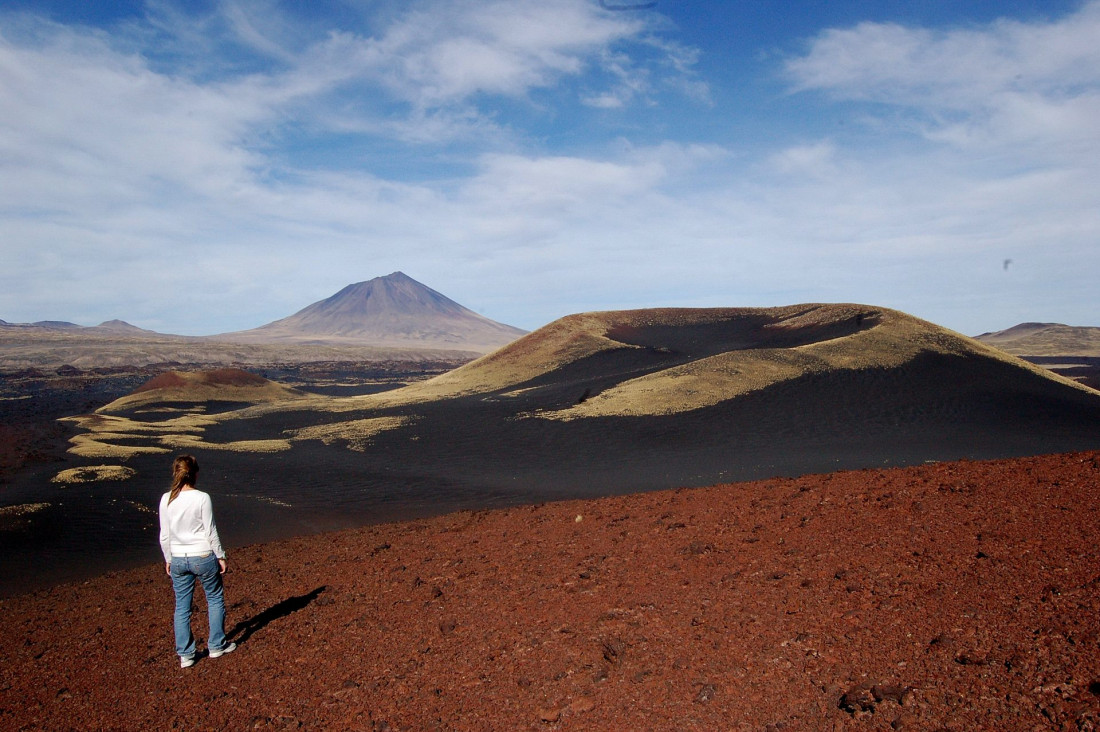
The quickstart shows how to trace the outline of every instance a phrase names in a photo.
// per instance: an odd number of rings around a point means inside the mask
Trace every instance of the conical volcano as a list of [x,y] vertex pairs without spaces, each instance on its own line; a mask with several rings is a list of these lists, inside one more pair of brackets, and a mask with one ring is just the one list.
[[290,316],[252,330],[226,335],[235,339],[311,343],[363,343],[389,347],[447,349],[483,352],[491,351],[524,335],[525,331],[485,318],[399,271],[389,275],[350,285],[328,298],[315,303]]

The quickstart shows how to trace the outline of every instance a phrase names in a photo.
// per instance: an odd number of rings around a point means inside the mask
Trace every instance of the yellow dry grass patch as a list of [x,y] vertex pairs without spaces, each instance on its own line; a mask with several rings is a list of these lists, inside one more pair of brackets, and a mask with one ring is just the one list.
[[135,437],[159,434],[171,434],[183,432],[202,432],[207,427],[217,422],[209,416],[201,414],[186,414],[174,419],[152,422],[145,422],[114,415],[92,414],[63,418],[59,421],[69,422],[94,434],[101,435],[127,435]]
[[320,440],[327,446],[339,441],[346,441],[349,449],[363,452],[374,436],[384,431],[395,429],[410,421],[409,417],[379,417],[332,423],[288,431],[293,441]]
[[162,444],[175,449],[200,449],[252,453],[272,453],[285,451],[291,449],[290,441],[282,439],[237,441],[224,443],[216,443],[203,440],[201,436],[191,435],[167,435],[159,439]]
[[[78,416],[63,419],[87,430],[87,434],[77,435],[71,439],[70,453],[81,457],[126,459],[141,454],[161,454],[180,449],[201,449],[259,453],[270,453],[288,450],[292,447],[286,439],[236,441],[224,443],[209,442],[203,439],[206,428],[219,422],[214,416],[188,412],[177,418],[154,422],[143,422],[120,416],[99,414]],[[140,445],[121,445],[113,443],[123,441],[144,441],[152,444]]]
[[104,414],[135,409],[139,407],[152,407],[166,403],[179,402],[183,403],[224,402],[263,403],[295,400],[303,397],[301,393],[293,389],[274,382],[268,382],[262,385],[249,385],[245,386],[208,384],[200,383],[202,374],[182,373],[178,375],[188,382],[185,386],[153,389],[124,396],[98,409],[97,413]]
[[[69,422],[88,431],[86,434],[77,435],[70,439],[71,446],[67,452],[81,457],[126,459],[143,454],[162,454],[170,451],[160,445],[166,437],[185,438],[189,436],[196,437],[204,432],[206,427],[215,423],[206,415],[189,413],[178,418],[155,422],[143,422],[115,415],[94,414],[63,418],[59,421]],[[155,443],[143,445],[127,445],[113,444],[122,441],[143,441]]]
[[73,468],[61,471],[51,479],[51,482],[65,484],[80,484],[107,481],[115,481],[126,480],[136,475],[136,471],[129,467],[113,465],[99,465],[77,468]]
[[67,452],[82,457],[101,459],[106,458],[125,460],[137,455],[148,454],[162,454],[169,451],[165,448],[153,446],[135,446],[111,444],[90,435],[77,435],[70,439],[71,446]]
[[[200,449],[255,453],[269,453],[285,451],[291,448],[290,442],[284,439],[238,441],[223,443],[208,442],[202,438],[206,428],[219,422],[217,418],[194,410],[178,410],[183,413],[177,418],[153,422],[143,422],[125,417],[100,413],[63,419],[87,430],[87,434],[74,436],[70,441],[72,445],[68,452],[82,457],[126,459],[141,454],[161,454],[180,449]],[[155,444],[140,446],[111,444],[123,440],[147,440]]]
[[39,503],[32,503],[12,505],[13,506],[0,507],[0,518],[16,518],[26,516],[38,512],[47,508],[52,504],[41,502]]
[[573,407],[563,410],[525,415],[565,421],[586,417],[667,415],[709,406],[818,369],[814,360],[791,351],[773,349],[765,351],[732,352],[698,360],[691,363],[627,381]]
[[106,441],[104,442],[123,440],[155,440],[158,435],[153,435],[141,433],[110,432],[104,431],[94,431],[84,435],[98,441]]

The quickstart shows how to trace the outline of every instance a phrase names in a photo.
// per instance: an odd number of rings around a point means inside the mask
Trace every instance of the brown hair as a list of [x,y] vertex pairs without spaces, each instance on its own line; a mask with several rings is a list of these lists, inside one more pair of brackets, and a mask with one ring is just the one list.
[[194,487],[199,469],[197,461],[192,455],[181,455],[175,458],[172,468],[173,480],[168,502],[171,503],[179,494],[183,487],[189,485]]

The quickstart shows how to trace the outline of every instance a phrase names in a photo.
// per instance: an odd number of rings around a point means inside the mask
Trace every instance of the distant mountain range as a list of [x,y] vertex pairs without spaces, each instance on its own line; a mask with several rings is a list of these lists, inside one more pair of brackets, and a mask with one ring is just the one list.
[[1100,357],[1100,327],[1077,327],[1054,323],[1023,323],[1008,329],[979,335],[976,339],[1018,356],[1050,357],[1055,356]]
[[15,324],[0,320],[0,369],[53,368],[68,364],[82,368],[140,366],[167,363],[219,365],[322,361],[433,361],[458,363],[483,355],[522,336],[527,332],[483,317],[398,271],[390,275],[350,285],[331,297],[315,303],[290,316],[251,330],[200,337],[161,334],[115,319],[90,328],[61,320]]
[[31,323],[10,323],[0,319],[0,327],[4,327],[16,329],[38,329],[58,331],[66,331],[96,333],[116,333],[161,335],[153,331],[140,328],[124,321],[115,319],[115,320],[106,321],[96,326],[83,326],[65,321],[39,321]]
[[1006,330],[978,335],[976,339],[1090,387],[1100,390],[1100,327],[1077,327],[1054,323],[1023,323]]

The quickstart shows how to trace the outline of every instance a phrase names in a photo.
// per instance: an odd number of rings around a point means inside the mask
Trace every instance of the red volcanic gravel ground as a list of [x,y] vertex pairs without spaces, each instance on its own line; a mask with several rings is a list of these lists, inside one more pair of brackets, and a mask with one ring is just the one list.
[[[171,587],[160,564],[1,601],[0,729],[154,729],[549,730],[1094,730],[1100,725],[1100,452],[998,461],[932,464],[908,469],[869,470],[455,515],[241,548],[232,553],[226,591],[235,653],[181,670],[171,648]],[[205,636],[201,600],[195,630]]]

